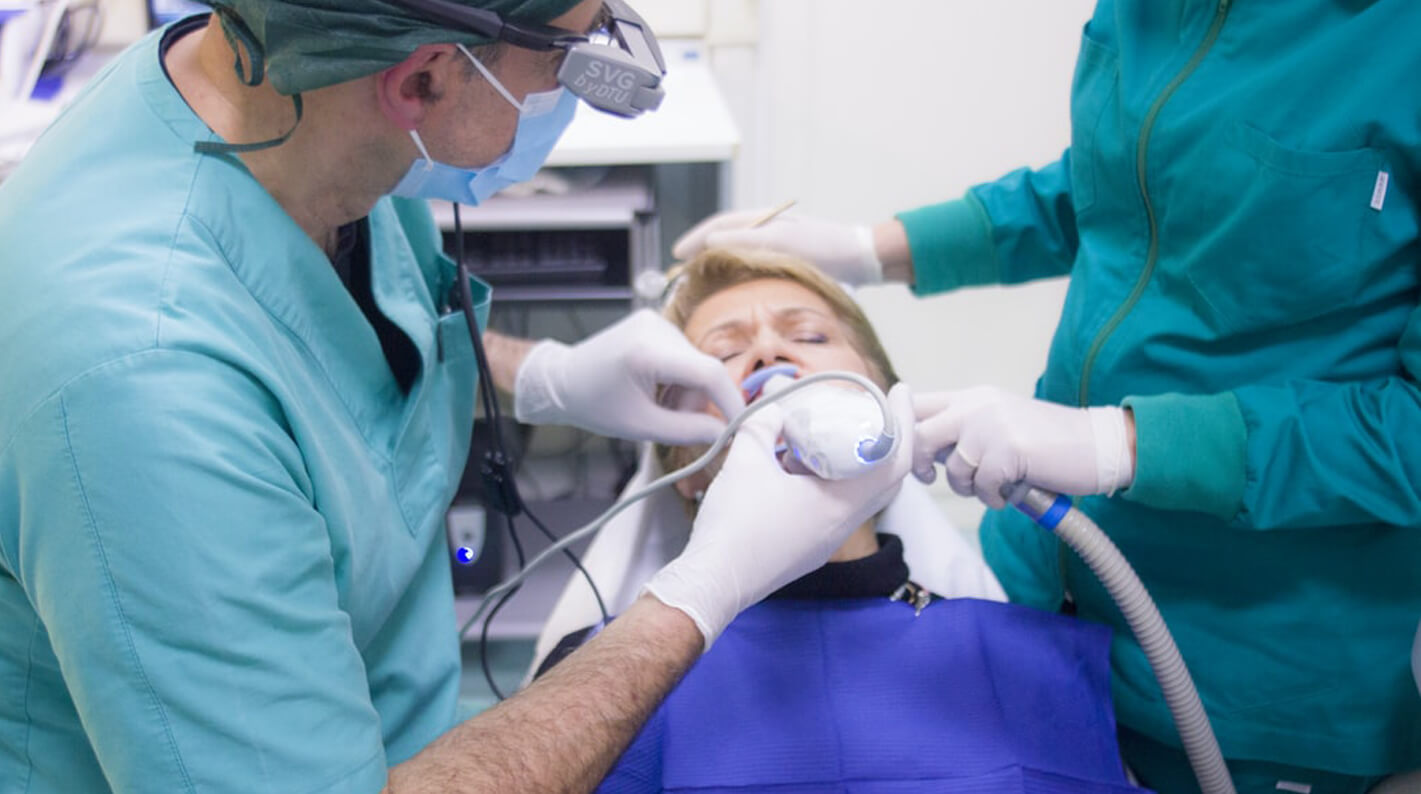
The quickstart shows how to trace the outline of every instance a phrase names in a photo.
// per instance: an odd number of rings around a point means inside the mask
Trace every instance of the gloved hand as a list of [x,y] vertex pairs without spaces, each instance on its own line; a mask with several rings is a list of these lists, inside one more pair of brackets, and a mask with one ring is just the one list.
[[680,411],[657,403],[658,386],[676,386],[686,395],[697,396],[714,403],[726,417],[735,417],[744,407],[743,395],[719,361],[695,349],[679,329],[649,309],[643,309],[572,347],[549,339],[535,345],[518,369],[514,386],[515,414],[520,422],[535,424],[570,424],[606,436],[679,445],[711,443],[725,429],[725,421],[692,408]]
[[720,471],[705,494],[685,551],[650,579],[644,590],[691,617],[704,634],[707,649],[736,615],[785,584],[822,565],[856,527],[890,503],[912,462],[912,406],[909,388],[901,383],[888,394],[901,434],[894,451],[877,466],[857,478],[829,481],[807,474],[790,474],[783,470],[773,451],[783,426],[783,414],[778,405],[766,404],[740,426]]
[[851,285],[875,284],[883,280],[883,267],[876,252],[871,228],[867,226],[844,224],[790,214],[780,215],[758,228],[748,228],[767,214],[768,209],[724,212],[704,220],[679,238],[673,246],[673,257],[684,262],[707,248],[720,247],[743,248],[768,248],[809,260],[831,277]]
[[960,391],[922,394],[915,399],[916,429],[913,473],[926,484],[935,478],[934,462],[943,462],[948,483],[957,494],[976,497],[995,509],[1005,506],[1001,486],[1020,482],[1067,495],[1111,494],[1133,482],[1135,462],[1124,410],[1118,407],[1076,408],[1014,395],[994,387],[978,387]]

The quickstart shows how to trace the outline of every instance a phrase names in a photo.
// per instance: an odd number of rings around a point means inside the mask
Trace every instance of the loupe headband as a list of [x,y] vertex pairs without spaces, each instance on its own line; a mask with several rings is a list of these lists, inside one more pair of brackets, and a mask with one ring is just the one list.
[[499,13],[449,0],[395,0],[400,4],[429,21],[451,29],[471,32],[490,39],[537,51],[563,50],[565,54],[557,75],[560,84],[582,100],[602,111],[630,118],[658,108],[665,94],[661,82],[666,70],[664,60],[655,36],[642,18],[623,0],[603,0],[607,32],[617,45],[595,43],[586,35],[550,26],[506,21]]

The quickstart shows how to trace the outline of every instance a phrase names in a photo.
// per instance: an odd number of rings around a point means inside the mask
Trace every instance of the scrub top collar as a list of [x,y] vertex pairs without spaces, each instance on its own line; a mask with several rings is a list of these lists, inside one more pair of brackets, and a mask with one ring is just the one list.
[[[194,154],[191,200],[185,218],[217,243],[237,277],[256,300],[295,336],[335,386],[358,423],[366,428],[393,403],[407,399],[390,370],[373,328],[337,275],[325,252],[310,239],[234,154]],[[436,363],[436,308],[389,197],[379,199],[369,216],[371,283],[377,307],[415,344],[425,373]],[[148,107],[182,143],[222,140],[188,105],[169,79],[161,59],[161,45],[203,28],[203,18],[194,16],[149,35],[137,60],[135,79]],[[417,379],[409,397],[415,398],[423,377]],[[260,245],[261,252],[245,250]]]

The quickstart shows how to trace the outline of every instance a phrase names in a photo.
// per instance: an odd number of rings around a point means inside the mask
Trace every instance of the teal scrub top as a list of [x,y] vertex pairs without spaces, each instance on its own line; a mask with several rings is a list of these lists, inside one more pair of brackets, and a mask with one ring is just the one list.
[[[1368,776],[1421,767],[1421,704],[1407,664],[1421,605],[1421,191],[1421,4],[1414,0],[1254,2],[1250,0],[1101,0],[1084,31],[1072,89],[1070,147],[1061,161],[972,188],[964,199],[903,213],[921,294],[982,283],[1012,283],[1070,274],[1069,289],[1036,396],[1067,405],[1129,405],[1137,418],[1138,462],[1134,484],[1120,495],[1078,499],[1137,569],[1175,635],[1227,756]],[[1080,560],[1015,510],[989,511],[982,526],[983,551],[1013,600],[1055,609],[1069,591],[1081,616],[1114,626],[1114,697],[1122,724],[1177,747],[1177,734],[1147,661],[1106,592]]]
[[[424,203],[382,198],[368,215],[373,291],[378,307],[414,342],[422,368],[408,394],[398,387],[374,331],[324,255],[235,158],[194,154],[193,142],[218,139],[188,107],[164,75],[154,34],[119,56],[45,134],[0,190],[0,661],[0,787],[30,792],[375,792],[390,766],[411,757],[455,722],[460,661],[443,519],[467,458],[476,370],[463,315],[440,309],[456,275]],[[479,319],[486,319],[488,290],[475,285]]]

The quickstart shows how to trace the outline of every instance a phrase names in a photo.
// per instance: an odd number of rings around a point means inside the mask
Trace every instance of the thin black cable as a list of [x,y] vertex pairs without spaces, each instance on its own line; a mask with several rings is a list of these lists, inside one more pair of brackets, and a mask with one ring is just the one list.
[[[528,517],[545,537],[554,542],[558,539],[533,513],[529,512]],[[600,592],[593,586],[592,590],[603,622],[608,622],[610,617]],[[576,568],[590,584],[592,580],[590,574],[583,566],[578,558],[568,550],[564,549],[565,554]]]
[[[453,208],[456,264],[460,299],[476,360],[479,394],[490,429],[492,449],[484,454],[483,466],[485,499],[494,510],[504,515],[508,533],[514,545],[520,570],[526,565],[523,550],[515,529],[513,518],[520,512],[525,513],[540,531],[551,541],[556,542],[556,537],[528,508],[522,498],[509,466],[502,437],[501,413],[494,389],[493,380],[474,310],[470,281],[472,277],[464,257],[464,241],[459,203],[455,202]],[[480,637],[480,655],[481,665],[491,689],[500,701],[505,699],[493,681],[487,658],[487,634],[493,617],[519,588],[514,587],[497,602],[484,622]],[[594,595],[604,622],[610,620],[605,603],[592,577],[571,549],[563,549],[564,553],[586,580]]]
[[[490,669],[488,655],[488,633],[494,616],[521,587],[521,583],[503,595],[484,619],[482,624],[479,643],[479,659],[486,681],[497,700],[501,702],[505,697],[495,683]],[[504,519],[506,531],[514,546],[518,566],[520,570],[526,566],[525,554],[511,515],[499,512]]]
[[526,564],[525,553],[520,540],[517,534],[515,525],[511,516],[503,513],[496,513],[504,518],[506,531],[512,542],[514,547],[517,563],[520,569]]
[[498,701],[503,701],[507,698],[498,687],[492,675],[487,653],[489,628],[493,617],[504,605],[521,587],[521,585],[511,589],[505,593],[490,611],[488,616],[483,623],[480,636],[480,662],[485,679],[490,689]]

